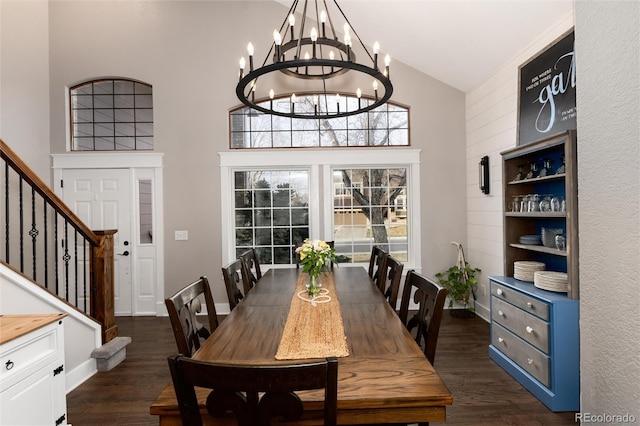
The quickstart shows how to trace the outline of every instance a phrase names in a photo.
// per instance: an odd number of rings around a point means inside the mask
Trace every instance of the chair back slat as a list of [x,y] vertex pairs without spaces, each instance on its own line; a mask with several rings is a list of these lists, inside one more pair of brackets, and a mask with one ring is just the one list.
[[[205,340],[215,331],[219,324],[212,295],[207,277],[203,276],[196,280],[165,300],[165,305],[167,309],[179,352],[187,356],[191,356],[191,354],[200,348],[201,342]],[[201,297],[203,297],[207,308],[207,316],[209,324],[209,330],[199,321],[196,315],[202,312],[202,306]]]
[[260,265],[257,253],[254,247],[242,253],[237,257],[242,260],[245,274],[247,278],[247,282],[248,286],[244,289],[245,293],[251,290],[253,286],[257,284],[258,280],[262,278],[262,274]]
[[[412,270],[410,270],[406,277],[401,300],[401,306],[399,314],[400,319],[414,337],[417,343],[423,348],[425,355],[431,364],[433,365],[441,320],[444,308],[444,305],[447,294],[447,290],[439,284],[432,280]],[[419,308],[417,313],[409,319],[408,316],[410,296],[413,293],[414,302],[418,304]]]
[[[249,281],[248,281],[242,259],[238,258],[221,268],[225,284],[230,307],[230,311],[234,309],[246,295],[250,289]],[[240,288],[244,289],[241,292]]]
[[335,425],[337,413],[337,394],[338,362],[336,358],[328,358],[324,360],[299,364],[269,365],[244,365],[213,363],[196,360],[180,355],[175,355],[167,358],[182,418],[183,425],[201,425],[202,421],[194,387],[213,389],[207,398],[206,409],[214,417],[222,416],[231,410],[239,426],[269,425],[271,417],[281,417],[286,421],[296,421],[303,413],[303,403],[295,392],[316,389],[325,389],[324,425]]
[[384,272],[386,259],[388,255],[385,250],[378,246],[373,246],[370,257],[369,262],[368,274],[381,291],[384,293],[385,289],[386,275]]
[[396,306],[404,264],[391,255],[387,255],[385,262],[383,272],[384,270],[385,279],[383,285],[383,293],[385,297],[394,310],[398,308]]

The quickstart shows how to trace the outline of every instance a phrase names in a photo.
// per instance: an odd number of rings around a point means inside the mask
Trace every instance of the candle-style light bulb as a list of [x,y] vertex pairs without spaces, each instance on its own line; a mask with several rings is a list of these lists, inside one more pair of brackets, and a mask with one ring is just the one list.
[[390,62],[391,60],[389,55],[387,54],[385,57],[384,64],[385,62],[385,73],[384,73],[387,78],[389,78],[389,68]]
[[240,67],[239,74],[239,81],[242,80],[243,76],[243,72],[246,64],[245,63],[245,58],[243,57],[242,56],[239,62],[239,69]]
[[347,33],[348,35],[350,31],[350,27],[349,24],[345,22],[344,27],[343,25],[343,29],[346,36]]
[[326,11],[324,10],[322,10],[320,14],[320,20],[322,28],[322,37],[326,37],[325,25],[327,17]]
[[295,18],[293,14],[290,14],[288,20],[290,27],[291,37],[292,41],[295,37],[294,36],[294,34]]
[[376,80],[374,80],[372,85],[374,90],[374,93],[376,101],[378,100],[378,81]]
[[282,38],[278,30],[274,28],[273,35],[275,47],[275,53],[276,61],[280,61],[281,57],[280,49],[282,42]]
[[356,92],[357,97],[358,101],[358,107],[360,110],[361,106],[361,97],[362,93],[360,88],[358,88]]
[[318,34],[317,31],[315,27],[311,28],[310,37],[312,41],[312,48],[313,58],[316,58],[316,43],[318,38]]
[[293,94],[291,96],[291,110],[293,114],[295,112],[295,108],[296,96],[297,95]]
[[250,67],[250,71],[253,71],[253,63],[254,47],[252,43],[248,43],[247,47],[247,51],[249,56]]
[[350,61],[351,59],[351,37],[349,33],[345,33],[344,39],[344,43],[347,47],[347,60]]
[[309,52],[305,52],[304,57],[305,60],[309,60],[310,58]]
[[374,68],[377,69],[378,69],[378,56],[380,48],[380,46],[378,42],[376,41],[373,46],[374,58]]
[[273,110],[273,101],[275,94],[273,89],[270,89],[269,93],[270,103],[270,109]]

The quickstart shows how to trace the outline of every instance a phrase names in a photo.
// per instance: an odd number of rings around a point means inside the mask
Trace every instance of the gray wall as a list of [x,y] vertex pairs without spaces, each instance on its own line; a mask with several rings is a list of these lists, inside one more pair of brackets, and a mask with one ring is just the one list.
[[640,2],[595,2],[577,1],[575,5],[578,136],[580,259],[580,302],[582,412],[591,414],[634,415],[636,423],[640,421],[640,256],[640,123]]
[[[67,148],[66,88],[90,77],[127,77],[153,84],[156,151],[164,153],[165,247],[165,294],[170,294],[199,275],[206,274],[213,284],[215,300],[227,301],[219,269],[222,265],[218,152],[228,150],[228,110],[240,103],[235,96],[238,58],[244,54],[248,40],[254,42],[257,57],[263,57],[275,25],[280,23],[287,9],[280,4],[262,1],[158,2],[98,2],[56,1],[48,4],[48,30],[33,32],[39,43],[49,47],[49,60],[44,59],[40,51],[33,52],[48,68],[48,96],[45,90],[30,94],[29,101],[49,105],[50,131],[50,153],[64,153]],[[425,273],[432,275],[450,264],[450,240],[466,241],[464,113],[464,97],[463,93],[395,61],[392,65],[394,88],[393,100],[411,107],[411,147],[422,149],[422,266]],[[2,120],[2,132],[13,135],[25,133],[33,123],[26,117],[18,121]],[[189,240],[176,242],[172,238],[175,230],[189,230]],[[3,3],[3,8],[13,13],[20,7],[12,2]],[[32,46],[21,38],[16,42],[27,53]],[[2,103],[7,106],[20,95],[18,91]],[[21,79],[18,86],[27,86],[30,81]],[[5,141],[13,147],[12,137]],[[351,19],[357,29],[357,20]]]
[[49,6],[47,1],[20,2],[2,0],[0,4],[0,136],[29,166],[33,170],[47,181],[49,177],[49,146],[50,142],[49,115],[49,52],[48,33],[49,29],[48,14]]

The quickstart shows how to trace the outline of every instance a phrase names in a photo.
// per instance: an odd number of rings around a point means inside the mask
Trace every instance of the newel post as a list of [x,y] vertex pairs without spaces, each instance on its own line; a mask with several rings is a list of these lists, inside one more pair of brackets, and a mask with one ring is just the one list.
[[118,336],[118,328],[115,323],[114,304],[114,235],[118,230],[107,230],[103,231],[93,231],[99,237],[100,243],[96,246],[92,246],[91,251],[91,264],[90,268],[91,278],[92,301],[91,308],[91,316],[102,324],[102,344],[106,343]]

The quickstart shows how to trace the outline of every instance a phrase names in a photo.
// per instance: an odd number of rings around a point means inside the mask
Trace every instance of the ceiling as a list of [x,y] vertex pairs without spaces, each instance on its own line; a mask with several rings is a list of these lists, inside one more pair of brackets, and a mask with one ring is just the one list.
[[[339,0],[339,5],[364,42],[370,46],[378,40],[383,54],[389,53],[393,61],[400,61],[422,72],[464,92],[469,92],[480,85],[512,58],[525,49],[546,32],[571,15],[573,8],[573,0]],[[292,0],[275,0],[289,8]]]

